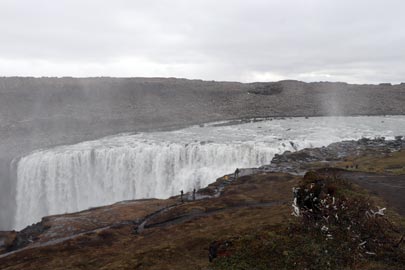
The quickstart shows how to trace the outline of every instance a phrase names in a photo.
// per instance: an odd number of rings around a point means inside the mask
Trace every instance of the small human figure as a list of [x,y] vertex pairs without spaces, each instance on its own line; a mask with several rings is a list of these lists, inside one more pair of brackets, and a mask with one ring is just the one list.
[[217,241],[213,241],[215,242],[210,243],[209,248],[209,262],[211,262],[216,258],[217,258],[218,247],[219,243]]
[[196,197],[196,190],[194,187],[193,192],[193,201],[195,201]]
[[235,181],[238,177],[240,172],[239,168],[237,168],[234,173],[234,175]]
[[182,189],[181,191],[181,202],[184,203],[183,196],[184,193]]

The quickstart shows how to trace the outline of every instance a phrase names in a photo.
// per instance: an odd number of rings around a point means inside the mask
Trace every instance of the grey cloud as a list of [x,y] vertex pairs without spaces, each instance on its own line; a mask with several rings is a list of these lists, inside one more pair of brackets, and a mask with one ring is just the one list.
[[[105,75],[116,76],[167,76],[224,80],[244,80],[289,78],[308,81],[321,80],[375,83],[381,81],[401,82],[405,73],[405,32],[404,1],[394,0],[383,1],[375,0],[340,1],[309,0],[259,1],[225,0],[221,1],[207,0],[138,1],[120,0],[115,1],[43,0],[35,1],[5,0],[0,3],[0,29],[2,36],[0,47],[0,75],[89,76]],[[40,68],[30,71],[30,67],[40,62]]]

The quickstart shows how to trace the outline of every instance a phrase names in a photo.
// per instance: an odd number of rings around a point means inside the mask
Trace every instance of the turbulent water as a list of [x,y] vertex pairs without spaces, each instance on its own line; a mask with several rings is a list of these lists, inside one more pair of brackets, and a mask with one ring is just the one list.
[[155,197],[164,198],[177,194],[182,190],[188,191],[205,186],[224,174],[230,173],[238,167],[255,167],[270,163],[274,154],[289,150],[321,146],[342,140],[379,136],[392,137],[405,131],[405,117],[332,117],[277,119],[235,124],[217,123],[174,131],[132,134],[127,134],[34,152],[20,159],[17,168],[17,208],[15,218],[15,229],[21,229],[47,215],[72,212],[124,200]]

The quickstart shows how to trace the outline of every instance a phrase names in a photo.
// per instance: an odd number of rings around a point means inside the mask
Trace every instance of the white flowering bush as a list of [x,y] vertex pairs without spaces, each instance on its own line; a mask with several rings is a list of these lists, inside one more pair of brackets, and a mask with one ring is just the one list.
[[400,259],[405,260],[403,251],[400,247],[403,240],[403,236],[400,231],[385,215],[386,208],[381,208],[373,204],[369,196],[360,192],[355,192],[355,188],[350,184],[335,177],[326,176],[315,172],[308,172],[299,186],[293,188],[293,192],[292,215],[300,219],[305,229],[314,233],[318,233],[329,246],[326,251],[330,253],[340,254],[344,257],[350,253],[353,264],[364,259],[383,259],[388,256]]

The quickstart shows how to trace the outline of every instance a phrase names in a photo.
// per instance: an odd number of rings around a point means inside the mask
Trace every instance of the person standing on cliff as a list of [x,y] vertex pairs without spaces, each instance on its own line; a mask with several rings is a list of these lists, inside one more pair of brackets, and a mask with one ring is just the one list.
[[216,257],[217,259],[217,254],[218,250],[219,242],[215,241],[211,243],[210,242],[209,249],[209,262],[212,262]]
[[237,168],[234,173],[234,178],[236,181],[238,177],[240,172],[239,168]]
[[181,202],[184,203],[183,196],[184,193],[182,189],[181,191]]
[[193,198],[192,196],[194,202],[196,198],[196,190],[194,187],[193,192]]

